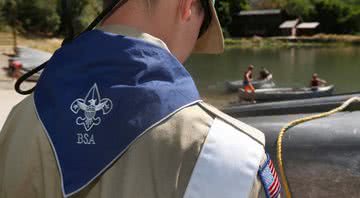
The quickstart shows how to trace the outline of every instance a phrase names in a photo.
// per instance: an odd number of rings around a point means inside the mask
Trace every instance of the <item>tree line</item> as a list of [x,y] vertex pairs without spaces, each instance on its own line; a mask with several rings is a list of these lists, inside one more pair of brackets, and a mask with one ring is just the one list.
[[84,29],[102,10],[102,0],[0,0],[0,10],[1,14],[0,23],[3,25],[15,26],[18,31],[25,33],[40,34],[52,36],[75,34]]
[[360,34],[360,0],[249,0],[221,0],[217,2],[217,8],[224,31],[226,32],[227,27],[231,24],[232,20],[234,14],[243,10],[256,9],[280,9],[285,10],[288,15],[293,18],[299,18],[305,21],[315,21],[320,22],[320,28],[321,32],[331,34]]
[[[102,0],[0,0],[0,19],[1,27],[11,26],[15,26],[18,31],[25,33],[40,34],[54,36],[75,34],[85,28],[101,11],[103,7]],[[352,34],[360,32],[360,0],[216,0],[216,6],[220,21],[225,32],[232,21],[233,15],[238,12],[243,10],[260,9],[283,9],[292,17],[298,17],[306,21],[318,21],[321,25],[321,31],[325,33]]]

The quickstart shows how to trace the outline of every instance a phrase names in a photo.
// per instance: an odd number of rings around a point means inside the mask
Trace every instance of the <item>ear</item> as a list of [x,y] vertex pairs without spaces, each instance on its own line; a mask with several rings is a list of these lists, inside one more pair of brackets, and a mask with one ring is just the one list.
[[181,21],[185,22],[190,20],[193,13],[192,12],[192,8],[195,1],[196,0],[181,0],[180,13]]

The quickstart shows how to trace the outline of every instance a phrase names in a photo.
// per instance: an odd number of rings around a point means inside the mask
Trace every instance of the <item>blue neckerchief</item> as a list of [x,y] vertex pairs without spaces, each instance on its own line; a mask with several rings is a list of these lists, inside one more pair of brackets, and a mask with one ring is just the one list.
[[191,77],[182,65],[166,50],[143,41],[128,37],[95,30],[84,34],[71,43],[58,50],[50,60],[39,81],[34,96],[37,113],[46,130],[56,156],[61,175],[63,191],[65,197],[72,195],[85,187],[105,170],[126,151],[129,146],[147,130],[179,110],[200,100],[198,92]]

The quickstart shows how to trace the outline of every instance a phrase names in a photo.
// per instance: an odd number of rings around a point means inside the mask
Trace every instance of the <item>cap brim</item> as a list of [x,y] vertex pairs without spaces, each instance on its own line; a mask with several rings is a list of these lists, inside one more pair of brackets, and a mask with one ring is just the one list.
[[210,24],[207,30],[197,41],[195,46],[193,50],[193,53],[217,54],[224,52],[224,39],[221,26],[219,21],[217,15],[215,8],[212,2],[210,2],[210,7],[212,14],[212,19]]

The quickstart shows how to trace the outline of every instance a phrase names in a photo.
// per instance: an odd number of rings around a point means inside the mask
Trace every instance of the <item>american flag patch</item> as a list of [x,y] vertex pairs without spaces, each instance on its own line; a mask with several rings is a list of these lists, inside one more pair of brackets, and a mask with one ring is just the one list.
[[267,155],[267,159],[265,163],[261,168],[260,166],[259,174],[262,184],[263,184],[266,195],[267,198],[276,198],[280,197],[281,185],[277,174],[273,163],[268,154]]

